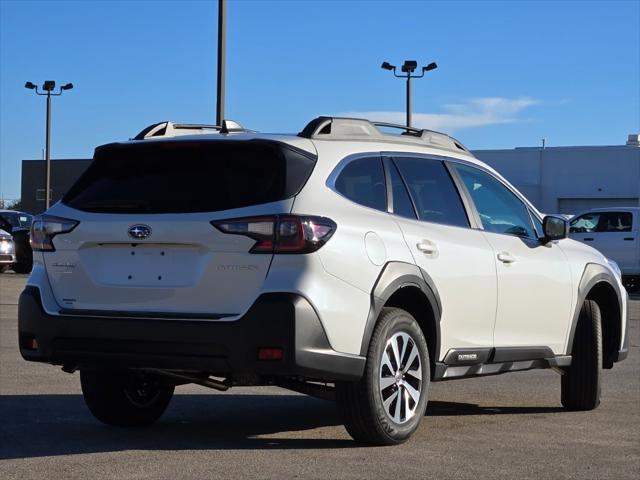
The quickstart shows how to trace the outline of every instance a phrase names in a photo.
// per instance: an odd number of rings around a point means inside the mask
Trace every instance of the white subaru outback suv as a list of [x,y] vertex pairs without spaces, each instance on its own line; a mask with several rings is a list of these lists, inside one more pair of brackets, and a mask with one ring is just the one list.
[[[353,119],[321,117],[310,122],[298,136],[266,135],[234,128],[178,130],[179,125],[152,126],[131,141],[100,146],[89,169],[60,201],[33,222],[34,268],[19,302],[19,345],[24,359],[60,365],[68,372],[79,370],[83,394],[90,411],[106,424],[126,426],[150,424],[163,415],[177,384],[194,383],[226,391],[230,386],[277,385],[308,394],[336,399],[347,429],[356,440],[370,444],[396,444],[411,437],[425,413],[430,382],[549,367],[561,373],[561,403],[570,410],[590,410],[600,403],[601,371],[628,356],[627,297],[616,265],[591,248],[568,238],[564,219],[542,216],[516,189],[449,135]],[[401,135],[388,134],[390,127],[400,128]]]

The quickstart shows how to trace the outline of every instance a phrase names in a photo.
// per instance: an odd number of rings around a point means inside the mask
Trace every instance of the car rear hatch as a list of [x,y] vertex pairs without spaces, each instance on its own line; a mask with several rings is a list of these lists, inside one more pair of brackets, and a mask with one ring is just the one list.
[[240,314],[253,303],[266,277],[273,253],[250,253],[256,240],[250,237],[225,233],[210,223],[222,219],[289,213],[295,196],[305,183],[315,164],[315,158],[306,152],[277,141],[257,139],[185,140],[181,139],[113,144],[98,148],[93,163],[58,205],[47,213],[79,222],[69,232],[54,236],[51,241],[55,250],[42,252],[55,299],[65,313],[188,318],[224,318]]

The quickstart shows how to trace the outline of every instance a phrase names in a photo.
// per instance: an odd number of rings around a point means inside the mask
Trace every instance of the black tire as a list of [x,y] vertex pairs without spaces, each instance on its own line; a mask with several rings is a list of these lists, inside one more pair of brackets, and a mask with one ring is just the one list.
[[600,404],[602,366],[603,362],[601,325],[601,314],[597,303],[592,300],[586,300],[582,306],[573,340],[571,365],[565,369],[561,379],[561,403],[567,410],[582,411],[595,409]]
[[8,266],[4,265],[0,265],[0,273],[4,273],[7,270]]
[[154,423],[165,411],[174,393],[174,386],[162,382],[160,378],[126,370],[81,370],[80,375],[82,390],[85,401],[92,414],[103,423],[114,426],[142,426]]
[[[403,443],[416,431],[426,411],[430,378],[430,370],[429,355],[426,341],[422,331],[415,319],[406,311],[396,308],[383,308],[371,338],[363,377],[358,382],[340,382],[336,384],[336,400],[346,428],[349,434],[358,442],[369,445],[393,445]],[[388,343],[397,334],[408,334],[413,342],[408,344],[417,347],[420,363],[422,379],[419,390],[419,399],[416,403],[411,400],[415,413],[400,424],[386,411],[383,402],[383,393],[380,389],[380,372],[386,373],[387,368],[380,365]],[[398,394],[395,398],[397,403],[403,392],[407,395],[406,387],[391,384],[384,392],[391,390],[392,394]],[[390,402],[389,409],[395,409],[394,403]],[[393,377],[393,372],[389,372],[388,378]],[[400,362],[407,361],[406,355]],[[413,366],[417,365],[414,359]],[[411,355],[410,350],[407,355]]]
[[14,265],[13,263],[12,268],[15,273],[22,274],[27,274],[31,272],[32,268],[32,263],[24,263],[20,262],[15,264]]
[[27,274],[31,272],[33,264],[33,252],[30,243],[28,231],[24,230],[22,231],[14,232],[13,237],[15,245],[15,250],[17,263],[12,266],[14,272],[21,274]]

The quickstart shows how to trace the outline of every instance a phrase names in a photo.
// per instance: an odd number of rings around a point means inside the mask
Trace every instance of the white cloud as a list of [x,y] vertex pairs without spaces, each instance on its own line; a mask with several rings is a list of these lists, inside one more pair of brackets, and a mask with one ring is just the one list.
[[[412,118],[413,127],[429,129],[451,131],[464,128],[478,127],[490,125],[512,123],[523,121],[518,116],[523,110],[540,102],[529,97],[523,97],[512,99],[497,97],[471,98],[463,103],[445,104],[442,109],[444,113],[413,113]],[[346,112],[339,115],[348,117],[365,118],[375,121],[404,124],[406,120],[406,112],[393,112],[372,111],[368,112]]]

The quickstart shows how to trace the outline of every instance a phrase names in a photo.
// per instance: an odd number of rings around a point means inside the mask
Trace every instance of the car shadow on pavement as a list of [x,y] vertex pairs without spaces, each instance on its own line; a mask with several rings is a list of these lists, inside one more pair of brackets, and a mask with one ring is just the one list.
[[309,430],[320,427],[341,425],[334,403],[299,395],[235,395],[231,394],[191,395],[175,395],[168,409],[160,420],[152,426],[139,428],[120,428],[103,425],[90,414],[81,395],[28,395],[0,396],[0,459],[133,450],[188,450],[341,448],[356,446],[345,433],[343,439],[304,437],[283,433]]
[[427,408],[426,416],[451,416],[474,415],[503,415],[526,414],[546,414],[550,413],[567,412],[563,407],[541,406],[481,406],[474,404],[454,402],[436,401],[430,401]]
[[[342,423],[334,403],[300,395],[237,395],[227,394],[197,395],[181,394],[174,397],[165,415],[154,426],[141,428],[117,428],[104,425],[93,418],[86,407],[81,395],[18,395],[0,396],[0,459],[12,459],[77,454],[137,450],[201,450],[256,449],[339,449],[357,447],[343,429],[341,438],[324,438],[316,433],[300,437],[300,433],[317,428],[338,426]],[[562,409],[540,407],[530,408],[503,407],[493,408],[461,403],[434,401],[429,403],[427,415],[471,415],[555,412]]]

